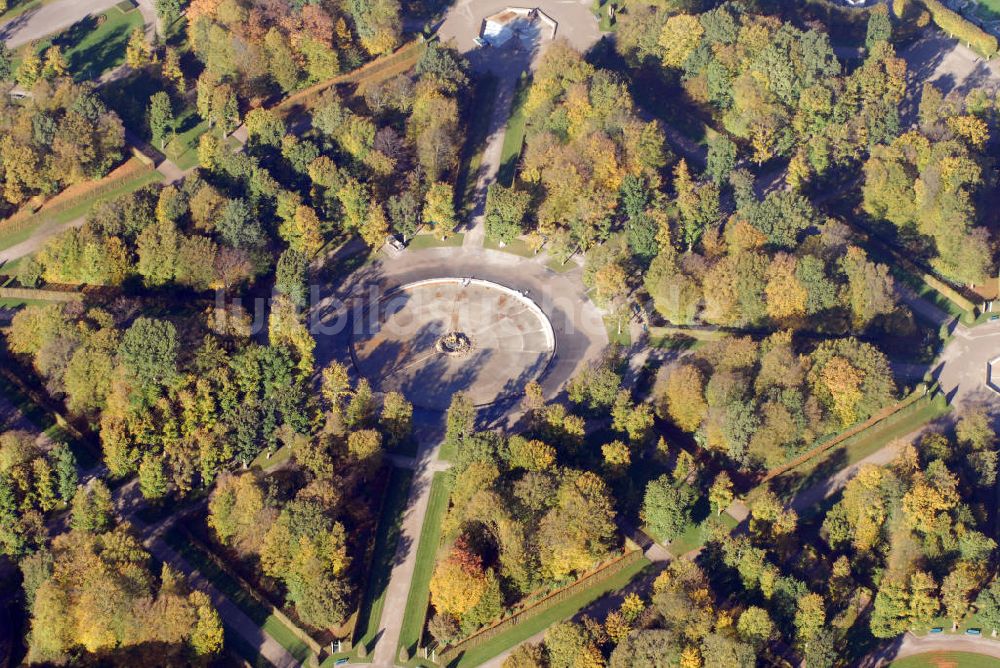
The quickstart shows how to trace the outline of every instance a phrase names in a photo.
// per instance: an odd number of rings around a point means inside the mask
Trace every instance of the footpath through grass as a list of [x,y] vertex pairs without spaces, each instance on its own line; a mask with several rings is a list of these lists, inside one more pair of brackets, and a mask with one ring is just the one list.
[[591,603],[604,596],[625,586],[652,563],[643,557],[613,576],[570,597],[536,616],[525,621],[464,653],[460,657],[448,664],[448,668],[469,668],[477,666],[507,650],[512,648],[552,625],[571,617]]
[[257,625],[291,654],[298,662],[305,662],[311,654],[309,647],[303,642],[262,604],[258,601],[235,580],[222,570],[200,549],[187,540],[185,536],[175,529],[166,534],[166,542],[184,558],[191,566],[195,568]]
[[445,472],[437,472],[433,475],[428,508],[421,530],[415,558],[416,562],[406,603],[400,637],[399,646],[405,647],[411,656],[414,655],[424,627],[430,596],[429,589],[441,536],[441,524],[448,506],[451,489],[451,477]]
[[385,601],[385,596],[391,574],[393,562],[401,529],[404,511],[414,472],[393,466],[385,494],[385,498],[376,533],[368,581],[360,609],[357,631],[360,635],[354,645],[364,645],[369,652],[372,650],[379,628]]

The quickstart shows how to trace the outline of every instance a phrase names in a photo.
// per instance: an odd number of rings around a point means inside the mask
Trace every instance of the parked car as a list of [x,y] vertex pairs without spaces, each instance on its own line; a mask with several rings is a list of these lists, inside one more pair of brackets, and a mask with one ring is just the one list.
[[977,628],[971,628],[966,630],[966,635],[980,636],[982,633],[981,629]]
[[943,627],[934,627],[930,629],[930,633],[935,634],[943,633]]

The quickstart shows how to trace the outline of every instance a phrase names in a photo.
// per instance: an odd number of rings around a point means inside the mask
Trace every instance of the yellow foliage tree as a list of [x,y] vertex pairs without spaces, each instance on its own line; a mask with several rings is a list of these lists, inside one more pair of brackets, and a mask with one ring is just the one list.
[[698,47],[705,31],[697,16],[686,14],[676,14],[668,19],[662,29],[658,41],[663,50],[662,58],[664,66],[678,68],[683,66],[692,52]]
[[856,407],[862,397],[861,386],[863,379],[863,374],[846,359],[842,357],[836,356],[830,359],[822,370],[822,379],[832,398],[834,413],[840,418],[842,425],[847,426],[852,424],[857,420]]

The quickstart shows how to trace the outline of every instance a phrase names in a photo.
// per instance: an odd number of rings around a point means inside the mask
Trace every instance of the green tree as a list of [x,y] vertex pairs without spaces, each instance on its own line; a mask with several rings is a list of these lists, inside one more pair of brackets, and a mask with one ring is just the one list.
[[721,471],[716,476],[709,491],[709,498],[711,506],[715,510],[717,515],[721,515],[729,506],[732,502],[734,498],[732,481],[726,471]]
[[476,410],[470,398],[464,392],[456,392],[452,397],[446,418],[445,446],[450,448],[459,449],[464,441],[474,433]]
[[385,434],[390,448],[395,448],[408,441],[412,434],[412,424],[413,406],[402,394],[392,391],[385,395],[380,419],[380,423]]
[[975,602],[978,618],[983,625],[993,633],[997,632],[1000,628],[1000,579],[994,578],[988,585],[980,591]]
[[344,413],[344,422],[347,427],[353,429],[363,427],[371,423],[375,413],[375,405],[372,390],[369,381],[365,378],[361,378],[358,383]]
[[872,8],[870,12],[867,26],[866,43],[866,47],[870,52],[877,43],[882,42],[887,42],[891,39],[892,33],[892,25],[888,5],[880,3]]
[[668,542],[684,531],[691,520],[691,511],[697,499],[697,495],[691,487],[684,483],[675,483],[667,474],[647,483],[640,516],[657,539],[663,542]]
[[729,176],[735,166],[737,157],[737,148],[734,142],[724,135],[720,134],[710,141],[708,151],[706,172],[715,184],[719,186],[728,182]]
[[158,501],[166,497],[169,487],[162,456],[147,452],[143,457],[140,464],[138,473],[140,490],[145,500]]
[[70,524],[75,529],[92,533],[102,533],[110,528],[112,520],[113,503],[110,491],[103,481],[95,479],[89,485],[78,488],[72,502],[72,514]]
[[148,395],[157,391],[160,387],[173,383],[177,373],[177,340],[175,326],[169,321],[139,317],[124,334],[118,351],[121,364],[127,376],[136,382],[140,391]]
[[821,632],[826,624],[825,604],[821,594],[809,593],[799,599],[794,621],[799,640],[805,644],[811,643]]
[[153,141],[158,143],[161,150],[165,147],[166,141],[174,133],[176,122],[172,105],[169,95],[162,90],[150,96],[148,115],[149,113],[149,123]]
[[530,194],[523,191],[518,191],[513,187],[507,188],[497,183],[492,183],[488,188],[485,209],[485,222],[487,235],[493,240],[503,244],[509,244],[523,232],[524,219],[530,202]]
[[4,42],[0,46],[0,81],[10,81],[13,73],[13,54]]
[[757,606],[749,606],[740,616],[737,623],[737,630],[742,638],[757,648],[762,647],[775,636],[775,627],[766,610]]
[[181,17],[181,5],[180,0],[156,0],[155,5],[158,17],[164,29],[168,28],[174,24]]
[[56,480],[56,484],[59,495],[65,502],[70,502],[75,495],[78,483],[77,463],[75,457],[69,447],[64,443],[59,442],[53,447],[49,454],[52,461]]
[[279,292],[288,296],[296,305],[301,307],[306,305],[308,297],[307,273],[308,265],[308,259],[303,253],[289,248],[282,252],[277,263],[275,278],[275,289]]

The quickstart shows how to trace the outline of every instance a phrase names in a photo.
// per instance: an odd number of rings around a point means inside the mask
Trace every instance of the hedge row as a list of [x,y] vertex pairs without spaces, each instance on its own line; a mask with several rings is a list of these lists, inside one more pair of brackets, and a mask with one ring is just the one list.
[[990,58],[998,52],[998,42],[997,37],[986,32],[970,21],[946,7],[938,0],[923,0],[924,4],[929,11],[935,23],[950,36],[959,40],[985,57]]
[[333,86],[350,83],[364,83],[377,78],[380,81],[406,70],[416,64],[426,47],[425,39],[419,37],[417,40],[407,43],[392,53],[377,59],[351,71],[321,82],[295,93],[274,105],[272,109],[276,111],[287,111],[299,104],[306,104],[314,97]]
[[127,182],[154,171],[153,166],[138,158],[133,158],[104,178],[81,186],[78,191],[70,195],[64,193],[54,198],[35,211],[23,208],[9,218],[0,221],[0,234],[12,234],[41,223],[43,219],[55,216],[90,200],[95,199],[115,190]]
[[25,288],[0,288],[0,299],[42,301],[61,302],[76,301],[81,301],[83,298],[83,294],[79,292],[48,290],[44,290]]

